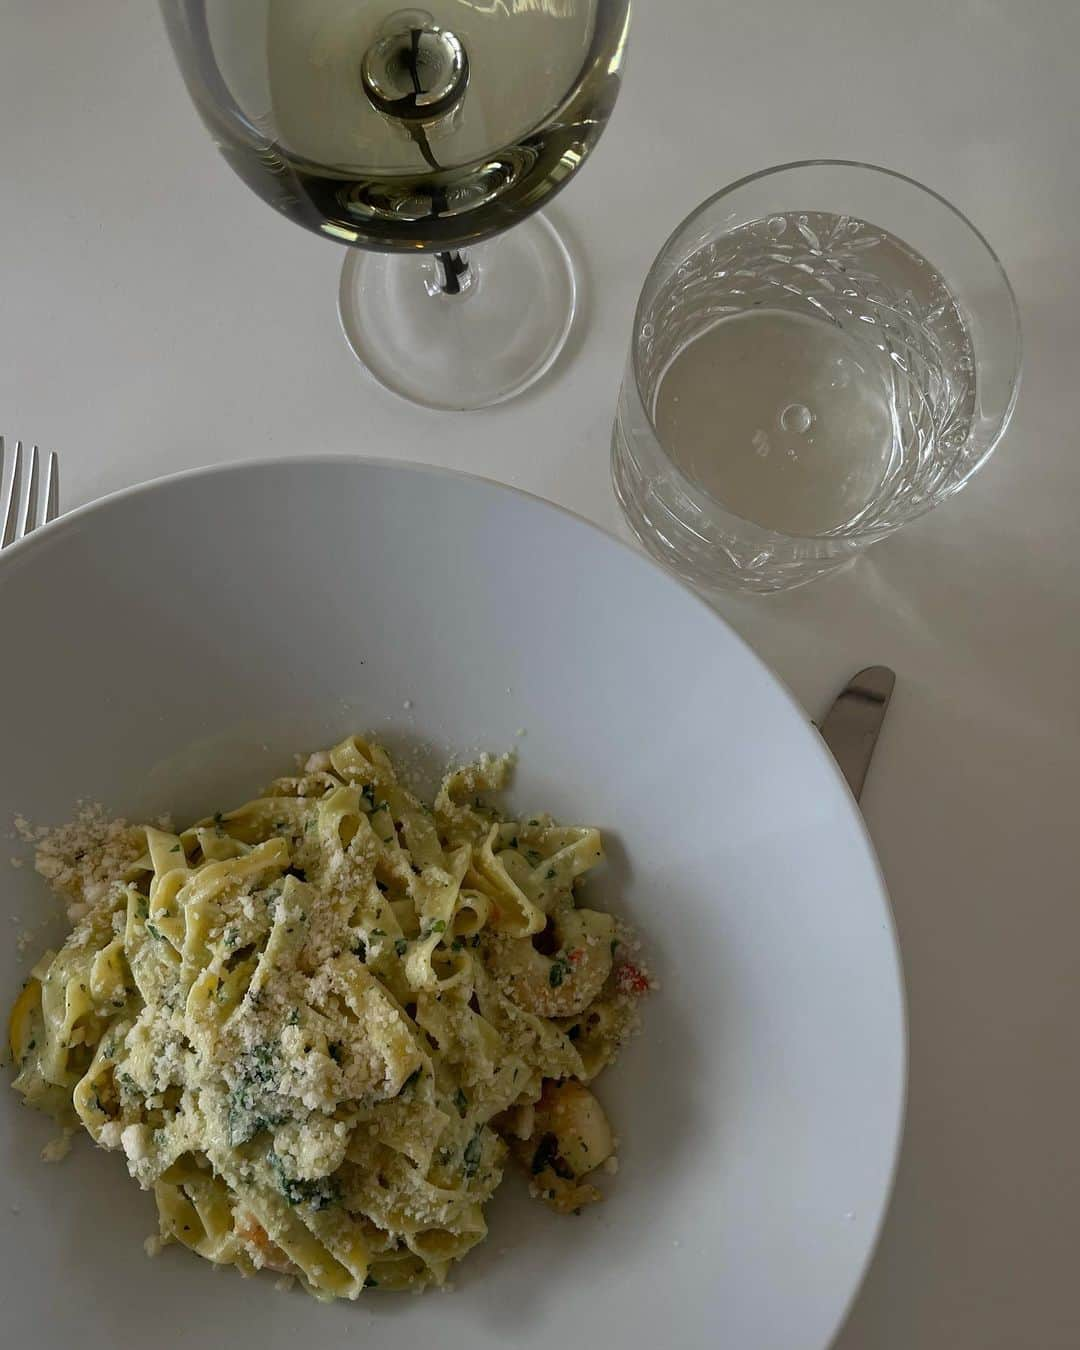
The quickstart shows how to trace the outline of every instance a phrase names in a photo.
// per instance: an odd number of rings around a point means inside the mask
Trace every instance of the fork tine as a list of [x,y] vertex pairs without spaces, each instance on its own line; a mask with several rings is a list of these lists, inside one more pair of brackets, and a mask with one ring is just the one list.
[[[17,507],[21,482],[22,444],[18,440],[14,447],[12,468],[6,492],[0,507],[0,548],[6,547],[15,537]],[[0,459],[0,468],[2,468],[2,459]]]
[[23,497],[22,506],[16,528],[16,539],[21,539],[33,531],[37,522],[37,505],[39,470],[39,448],[35,445],[30,448],[26,490]]
[[44,477],[41,494],[44,504],[41,523],[46,524],[54,520],[59,513],[59,466],[58,457],[55,451],[50,451],[45,460]]

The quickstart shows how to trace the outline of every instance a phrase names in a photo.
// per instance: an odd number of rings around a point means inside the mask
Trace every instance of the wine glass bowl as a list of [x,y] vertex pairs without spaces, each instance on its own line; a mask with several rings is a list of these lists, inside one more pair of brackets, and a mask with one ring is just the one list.
[[[445,254],[438,267],[414,268],[415,279],[391,275],[404,261],[382,256],[348,264],[342,288],[342,322],[354,348],[381,381],[419,402],[451,407],[483,406],[517,393],[549,367],[569,330],[576,290],[568,256],[547,225],[520,223],[541,210],[584,164],[610,118],[618,94],[630,14],[630,0],[428,0],[424,10],[402,9],[398,0],[249,0],[241,7],[224,0],[161,0],[167,28],[191,97],[227,162],[258,195],[295,222],[338,242],[379,254]],[[526,325],[508,362],[506,333],[525,296],[542,295],[547,288],[554,294],[543,321]],[[461,258],[453,255],[504,233],[511,225],[534,231],[519,247]],[[458,348],[452,371],[440,375],[447,343]],[[545,268],[552,277],[524,281],[523,267]],[[487,290],[487,307],[462,302]]]

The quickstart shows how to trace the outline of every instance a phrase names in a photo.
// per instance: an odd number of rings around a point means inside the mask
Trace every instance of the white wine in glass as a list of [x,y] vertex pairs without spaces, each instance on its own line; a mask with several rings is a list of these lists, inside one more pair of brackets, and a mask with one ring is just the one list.
[[394,0],[160,0],[166,25],[190,94],[225,159],[251,188],[290,219],[350,248],[342,275],[339,304],[343,328],[357,356],[381,383],[415,402],[441,408],[478,408],[505,400],[532,384],[552,365],[570,330],[577,290],[570,256],[555,230],[538,212],[582,166],[606,125],[618,94],[630,15],[630,0],[428,0],[423,9],[403,8]]

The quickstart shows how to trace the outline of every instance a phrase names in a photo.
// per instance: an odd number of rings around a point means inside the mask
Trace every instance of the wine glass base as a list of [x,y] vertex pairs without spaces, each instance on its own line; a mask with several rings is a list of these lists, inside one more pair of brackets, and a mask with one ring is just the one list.
[[461,278],[462,292],[452,296],[441,291],[442,268],[434,255],[401,255],[349,250],[341,276],[339,312],[344,334],[357,357],[383,386],[402,397],[436,409],[467,410],[493,406],[522,392],[548,371],[567,340],[576,308],[576,285],[571,257],[557,232],[542,216],[533,215],[498,237],[467,250],[468,272]]

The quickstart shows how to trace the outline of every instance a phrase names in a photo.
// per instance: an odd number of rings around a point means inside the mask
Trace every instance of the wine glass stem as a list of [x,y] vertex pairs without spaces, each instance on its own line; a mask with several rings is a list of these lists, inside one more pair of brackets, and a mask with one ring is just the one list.
[[467,258],[459,251],[451,252],[436,253],[436,260],[440,270],[440,288],[443,294],[451,296],[460,295],[467,282],[463,282],[469,273],[470,265]]

